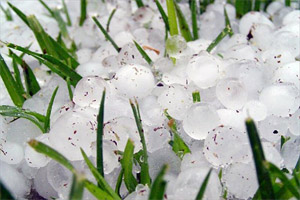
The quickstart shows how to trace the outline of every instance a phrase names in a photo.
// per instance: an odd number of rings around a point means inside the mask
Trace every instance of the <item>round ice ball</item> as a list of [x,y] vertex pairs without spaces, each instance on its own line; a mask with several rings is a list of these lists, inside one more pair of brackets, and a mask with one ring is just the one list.
[[220,125],[220,120],[218,114],[214,108],[208,104],[204,103],[198,103],[191,106],[186,113],[186,115],[184,119],[183,120],[183,128],[188,135],[194,139],[200,140],[205,139],[208,133],[208,132]]
[[229,126],[235,128],[240,131],[245,131],[245,118],[242,112],[238,111],[239,110],[223,109],[218,109],[217,112],[219,116],[220,120],[220,123],[225,126]]
[[103,90],[107,87],[106,83],[102,78],[94,76],[88,76],[81,79],[76,86],[74,93],[73,100],[75,104],[82,107],[89,106],[97,108],[99,106],[102,95]]
[[247,93],[243,85],[244,84],[241,84],[239,80],[232,78],[230,78],[226,79],[220,80],[216,87],[216,93],[217,97],[222,104],[227,108],[237,110],[243,107],[247,100]]
[[273,80],[275,82],[282,83],[280,82],[289,83],[293,83],[299,90],[300,88],[300,62],[298,61],[290,63],[289,63],[276,69],[274,73]]
[[23,160],[24,156],[24,151],[23,147],[19,144],[7,141],[3,143],[0,146],[1,149],[0,154],[0,160],[5,162],[8,164],[17,164],[19,163]]
[[216,58],[214,56],[210,55],[206,52],[202,52],[198,55],[193,57],[189,62],[187,66],[187,74],[189,78],[190,79],[199,87],[203,89],[216,85],[217,81],[219,77],[219,69],[220,61]]
[[248,164],[242,163],[238,162],[240,163],[234,163],[228,166],[224,171],[222,175],[222,180],[227,188],[229,193],[240,199],[248,199],[252,197],[255,193],[258,187],[258,184],[256,176],[256,172],[253,165],[252,164]]
[[176,56],[181,53],[187,48],[187,44],[185,40],[182,36],[178,35],[174,35],[170,37],[169,37],[166,42],[166,50],[169,55],[169,56],[173,57]]
[[299,132],[300,124],[300,109],[299,109],[294,113],[291,115],[288,121],[288,123],[289,129],[292,134],[298,136],[300,136],[300,130]]
[[138,98],[142,98],[146,96],[151,92],[155,85],[155,80],[153,74],[149,68],[141,65],[133,64],[132,65],[128,65],[124,66],[116,72],[116,74],[114,78],[114,84],[118,93],[126,97],[130,98],[134,97]]
[[238,131],[236,129],[229,127],[219,127],[215,129],[208,134],[206,139],[205,139],[203,151],[204,155],[209,162],[215,166],[225,166],[231,163],[236,162],[249,162],[251,158],[251,154],[250,147],[246,133]]
[[83,64],[80,64],[76,69],[76,70],[80,75],[84,77],[89,76],[98,76],[102,78],[107,78],[109,77],[106,69],[102,66],[101,62],[90,61]]
[[260,136],[261,137],[271,142],[276,142],[280,140],[281,136],[285,136],[287,133],[288,127],[287,120],[284,118],[271,115],[264,120],[258,123],[258,125]]
[[203,152],[197,151],[190,153],[184,155],[184,156],[181,163],[181,171],[184,171],[190,168],[209,168],[211,166],[209,162],[206,159],[202,153]]
[[258,12],[249,12],[241,18],[239,26],[239,30],[241,34],[247,35],[249,32],[251,28],[254,24],[265,24],[269,26],[273,29],[274,28],[274,24],[265,16],[262,13]]
[[178,120],[182,120],[184,117],[187,110],[192,103],[191,96],[188,92],[186,88],[184,88],[184,86],[178,84],[174,84],[165,88],[162,92],[158,97],[158,102],[161,106],[163,109],[167,109],[168,113],[174,118]]
[[265,105],[259,101],[255,100],[251,100],[246,103],[243,109],[243,110],[245,117],[250,117],[254,119],[256,121],[260,121],[264,120],[267,116],[267,109]]
[[171,137],[169,131],[165,127],[161,126],[150,126],[145,133],[145,137],[147,149],[147,151],[151,152],[151,153],[155,151],[168,146],[171,139]]
[[292,84],[279,83],[277,84],[269,85],[263,89],[259,97],[259,100],[266,105],[268,112],[268,114],[273,114],[277,116],[280,116],[285,117],[293,113],[297,110],[298,106],[297,105],[297,98],[299,94],[299,92],[297,88]]
[[266,157],[266,160],[272,163],[278,167],[281,168],[283,164],[283,160],[279,152],[272,143],[268,142],[262,142],[262,145],[264,153]]
[[298,23],[299,25],[300,21],[300,12],[299,10],[295,10],[290,12],[283,18],[283,25],[287,25],[293,23]]

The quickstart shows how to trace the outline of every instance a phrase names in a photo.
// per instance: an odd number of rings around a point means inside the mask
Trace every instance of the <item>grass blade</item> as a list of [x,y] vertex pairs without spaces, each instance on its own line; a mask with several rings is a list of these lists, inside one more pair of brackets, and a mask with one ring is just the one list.
[[90,191],[90,193],[94,195],[97,199],[102,200],[114,200],[108,193],[101,189],[93,183],[87,180],[85,180],[84,183],[84,187]]
[[133,41],[136,47],[140,53],[149,65],[152,65],[153,63],[153,61],[151,59],[140,45],[135,41]]
[[197,15],[197,5],[196,0],[191,0],[191,8],[192,22],[193,38],[193,40],[197,40],[199,38],[198,33]]
[[73,99],[73,93],[70,80],[70,77],[67,77],[66,79],[68,91],[69,97],[71,102]]
[[291,0],[285,0],[285,5],[286,7],[290,7],[291,5]]
[[44,126],[45,131],[48,132],[50,129],[50,118],[53,105],[55,97],[57,93],[59,87],[57,86],[53,92],[50,100],[48,106],[47,110],[46,115]]
[[6,188],[2,182],[0,180],[0,199],[7,200],[11,200],[15,199],[12,195],[10,191]]
[[264,165],[265,160],[266,161],[263,150],[259,135],[253,120],[249,118],[246,121],[246,125],[248,136],[251,146],[254,160],[255,164],[257,177],[260,188],[261,186],[260,193],[262,199],[274,199],[275,197],[272,184],[270,175],[268,171]]
[[168,114],[167,110],[164,110],[165,117],[166,116],[169,120],[168,125],[170,128],[173,134],[173,141],[170,141],[169,143],[172,147],[172,149],[179,158],[182,159],[184,155],[191,152],[191,151],[189,148],[180,136],[177,130],[177,125],[175,119],[174,119]]
[[22,106],[25,100],[23,96],[22,97],[23,93],[22,91],[19,87],[17,83],[14,79],[10,71],[3,58],[1,54],[0,55],[0,75],[9,94],[14,104],[19,107],[23,107]]
[[164,198],[164,193],[166,188],[167,182],[163,179],[166,172],[168,168],[168,166],[166,165],[164,165],[153,182],[150,193],[149,198],[149,200],[163,200]]
[[81,152],[86,163],[92,173],[97,181],[100,188],[101,189],[107,192],[113,199],[117,200],[121,200],[119,196],[114,191],[110,186],[105,180],[104,178],[98,171],[94,166],[90,160],[89,160],[87,156],[83,150],[82,148],[81,151]]
[[12,59],[12,63],[14,72],[14,78],[17,84],[19,89],[22,94],[22,96],[26,98],[27,99],[28,97],[23,86],[23,85],[20,72],[18,67],[16,59],[13,55],[13,53],[9,48],[9,55]]
[[35,112],[31,111],[27,109],[24,109],[17,107],[6,105],[1,105],[0,108],[1,115],[3,113],[11,113],[15,112],[18,113],[22,113],[30,115],[34,117],[40,122],[44,122],[45,120],[45,116]]
[[98,27],[104,35],[107,40],[110,41],[113,46],[116,50],[118,52],[120,52],[121,48],[119,47],[118,46],[113,40],[107,32],[100,23],[94,15],[92,18]]
[[149,187],[151,183],[151,179],[149,173],[148,159],[147,150],[144,134],[144,131],[142,126],[142,122],[139,109],[139,106],[136,100],[135,99],[135,104],[136,104],[135,106],[131,100],[130,99],[130,104],[132,109],[136,124],[138,130],[142,145],[142,150],[141,175],[141,183],[145,185],[148,184]]
[[65,0],[62,0],[63,10],[66,16],[67,21],[67,25],[70,26],[72,25],[71,19],[66,5]]
[[187,42],[190,41],[194,40],[193,39],[192,35],[190,31],[189,26],[179,6],[175,1],[174,3],[176,10],[176,12],[179,24],[179,28],[182,36],[184,37]]
[[212,172],[212,169],[210,169],[205,178],[202,184],[196,197],[196,200],[202,200],[207,186],[211,172]]
[[135,0],[138,8],[144,7],[144,5],[142,0]]
[[7,21],[12,21],[13,19],[10,11],[9,8],[5,9],[4,9],[2,5],[0,3],[0,8],[3,12],[5,15]]
[[135,178],[132,173],[133,162],[133,158],[134,146],[133,141],[130,139],[128,139],[124,152],[122,160],[121,159],[122,168],[124,171],[124,179],[125,185],[126,187],[129,192],[130,193],[134,191],[137,185],[138,184],[136,179]]
[[82,26],[83,25],[85,20],[86,20],[87,16],[87,0],[80,0],[81,11],[80,18],[79,26]]
[[122,168],[119,174],[116,184],[115,189],[115,191],[121,198],[120,194],[120,190],[123,178],[124,172],[123,168]]
[[252,7],[252,1],[239,0],[235,0],[235,2],[236,14],[238,18],[242,17],[242,16],[250,11],[251,11]]
[[193,103],[201,102],[200,92],[198,91],[194,91],[192,94],[193,99]]
[[22,20],[28,27],[29,25],[29,21],[28,23],[27,17],[23,12],[16,7],[11,4],[12,3],[7,2],[8,4],[11,8]]
[[223,30],[212,43],[208,46],[206,50],[210,53],[214,47],[215,48],[219,43],[219,42],[227,36],[228,33],[229,35],[230,29],[227,27],[226,26]]
[[97,118],[97,123],[98,121],[97,128],[97,141],[96,163],[97,169],[100,174],[104,177],[103,160],[103,137],[104,119],[104,109],[105,101],[106,91],[104,88],[102,95],[99,111]]
[[226,8],[224,7],[225,22],[227,29],[228,27],[229,32],[228,33],[230,37],[232,37],[234,33],[233,32],[229,18],[227,12]]
[[71,189],[69,196],[69,199],[72,200],[81,200],[83,196],[84,188],[84,182],[85,178],[80,175],[78,175],[74,174],[73,177]]
[[68,169],[73,173],[76,174],[76,171],[72,164],[61,154],[49,146],[43,143],[33,139],[34,140],[30,140],[28,143],[34,150],[47,156],[51,158],[59,163]]
[[177,24],[176,13],[175,9],[174,0],[166,0],[167,5],[168,19],[170,31],[170,35],[172,36],[174,35],[178,35],[178,29]]
[[110,23],[112,19],[112,18],[114,15],[116,11],[116,7],[115,9],[113,9],[108,19],[106,26],[106,31],[109,32],[109,29]]
[[157,6],[158,10],[160,13],[163,20],[165,24],[166,30],[168,31],[170,30],[169,25],[168,17],[159,1],[157,0],[155,0],[155,2]]

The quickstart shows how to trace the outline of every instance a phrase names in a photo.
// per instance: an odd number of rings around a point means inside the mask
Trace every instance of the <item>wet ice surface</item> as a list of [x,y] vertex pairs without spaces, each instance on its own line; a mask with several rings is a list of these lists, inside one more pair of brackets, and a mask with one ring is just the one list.
[[[153,181],[163,164],[169,163],[169,170],[165,178],[168,182],[166,193],[168,199],[194,199],[210,167],[214,167],[204,199],[219,199],[222,194],[221,184],[227,188],[229,197],[248,199],[252,197],[258,188],[252,154],[244,123],[245,118],[250,116],[256,122],[267,159],[279,167],[291,171],[295,166],[300,155],[299,80],[300,63],[299,10],[285,7],[281,1],[272,2],[265,12],[251,12],[236,20],[235,9],[232,5],[226,4],[226,9],[235,33],[233,37],[226,37],[210,54],[205,51],[208,46],[225,26],[224,13],[224,4],[220,1],[208,6],[206,12],[200,15],[200,23],[199,40],[187,42],[180,36],[173,36],[168,38],[165,49],[165,27],[154,1],[144,1],[150,6],[138,9],[134,1],[109,1],[104,5],[101,1],[88,3],[88,18],[83,27],[78,27],[79,5],[73,1],[66,1],[74,25],[68,29],[78,48],[76,53],[79,65],[75,71],[83,77],[73,90],[74,94],[72,101],[69,99],[67,86],[64,80],[54,74],[48,74],[48,69],[29,56],[23,57],[32,68],[42,88],[38,93],[24,103],[23,108],[45,114],[50,97],[55,87],[59,86],[51,117],[51,130],[44,135],[31,121],[0,116],[0,179],[13,193],[18,199],[27,198],[32,189],[45,199],[53,198],[68,199],[72,178],[70,172],[60,165],[30,148],[26,142],[33,138],[49,145],[65,156],[92,181],[94,180],[83,161],[79,148],[83,148],[91,160],[95,163],[96,151],[96,140],[97,116],[103,89],[106,88],[104,139],[103,143],[104,169],[105,177],[113,188],[121,168],[120,155],[116,155],[116,150],[123,151],[129,137],[134,143],[136,153],[142,148],[139,136],[129,103],[129,98],[136,98],[139,104],[149,157],[150,174]],[[40,52],[40,48],[32,33],[17,16],[13,14],[14,21],[7,22],[2,11],[0,15],[1,25],[0,40],[26,46],[32,43],[30,50]],[[12,1],[15,5],[27,14],[35,14],[47,32],[54,38],[58,37],[59,29],[55,20],[46,15],[47,11],[36,1]],[[179,159],[168,144],[172,137],[167,120],[163,113],[165,109],[176,120],[180,135],[190,148],[192,152]],[[122,50],[118,53],[95,26],[91,18],[95,13],[102,24],[106,24],[110,12],[117,6],[117,10],[111,22],[109,33]],[[120,194],[128,200],[147,199],[149,194],[148,186],[139,185],[129,196],[123,183]],[[0,83],[0,105],[13,105],[1,78]],[[152,59],[153,66],[148,65],[137,50],[132,40],[137,41]],[[0,53],[12,71],[12,60],[7,56],[8,49],[1,46]],[[189,24],[190,20],[188,4],[184,2],[180,4]],[[201,103],[193,103],[192,95],[193,91],[200,91]],[[61,6],[61,1],[46,1],[50,7]],[[84,192],[84,199],[95,199],[89,192]],[[280,148],[282,137],[291,138]],[[221,183],[217,175],[221,168],[223,171]],[[134,172],[140,172],[139,166],[134,166]],[[164,51],[170,56],[164,58]],[[166,11],[165,1],[161,2]]]

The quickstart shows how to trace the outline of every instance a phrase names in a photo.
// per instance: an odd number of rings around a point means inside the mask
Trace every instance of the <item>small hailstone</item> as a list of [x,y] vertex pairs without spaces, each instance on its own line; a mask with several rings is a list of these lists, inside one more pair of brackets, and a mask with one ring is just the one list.
[[120,66],[133,65],[138,64],[143,65],[141,64],[146,64],[146,63],[142,56],[137,49],[137,47],[130,40],[130,42],[125,44],[122,48],[118,54],[117,58],[118,60],[118,65]]
[[293,23],[298,23],[299,25],[300,21],[300,12],[299,10],[296,10],[292,11],[286,15],[285,16],[283,19],[283,23],[281,24],[285,25]]
[[219,116],[220,120],[220,124],[231,127],[235,128],[240,131],[245,131],[245,118],[242,112],[241,112],[237,110],[223,109],[218,109],[217,112]]
[[299,109],[289,118],[288,122],[288,126],[290,131],[293,135],[300,136],[300,130],[299,132],[300,124],[300,109]]
[[90,61],[92,54],[92,50],[88,48],[84,48],[86,49],[80,49],[80,50],[76,52],[78,62],[81,64],[85,63],[89,61]]
[[24,150],[22,146],[20,144],[14,143],[7,141],[8,142],[3,142],[1,146],[0,144],[1,151],[0,152],[0,160],[5,162],[8,164],[17,164],[21,162],[23,160],[24,156]]
[[154,13],[152,9],[148,7],[144,6],[139,8],[138,9],[133,15],[133,20],[139,22],[137,23],[141,23],[143,25],[149,23],[153,17]]
[[273,116],[269,116],[264,120],[260,122],[259,123],[258,125],[260,136],[261,137],[271,142],[276,142],[280,140],[281,136],[285,136],[287,133],[288,127],[287,122],[288,121],[284,118]]
[[219,71],[220,61],[216,58],[208,53],[203,51],[197,56],[196,56],[190,60],[188,64],[186,69],[188,77],[199,87],[203,89],[205,89],[216,85],[217,81],[219,77]]
[[155,80],[153,74],[149,68],[144,66],[135,64],[136,65],[128,65],[124,66],[116,72],[116,74],[114,78],[114,82],[113,82],[119,94],[120,94],[128,98],[134,98],[132,97],[142,98],[148,95],[152,90],[155,86]]
[[174,118],[180,120],[184,118],[185,114],[189,107],[192,103],[191,97],[192,95],[187,92],[186,88],[181,85],[175,84],[165,88],[162,92],[158,97],[158,102],[161,106],[163,109],[167,109],[168,113]]
[[91,76],[98,76],[102,78],[108,78],[108,74],[106,69],[104,68],[100,62],[96,62],[92,61],[90,62],[85,62],[84,64],[80,64],[76,69],[77,73],[79,73],[82,77]]
[[203,153],[206,158],[209,162],[215,166],[225,166],[231,163],[236,162],[249,162],[251,158],[251,154],[250,147],[246,133],[238,131],[230,127],[219,127],[209,133],[204,143]]
[[166,42],[166,50],[170,57],[176,57],[184,51],[187,47],[187,45],[185,40],[182,36],[178,35],[174,35],[174,36],[169,37]]
[[[292,171],[295,167],[299,158],[300,152],[300,137],[292,137],[291,139],[286,142],[283,146],[281,150],[281,155],[284,159],[284,163],[285,167]],[[299,132],[299,129],[298,130]]]
[[[151,126],[152,125],[158,125],[162,123],[164,121],[165,117],[161,108],[157,101],[157,97],[153,96],[154,95],[150,95],[146,97],[139,103],[140,107],[141,117],[143,119],[143,123],[144,123]],[[128,103],[127,101],[126,103]]]
[[300,89],[300,83],[299,85],[300,79],[300,66],[299,68],[300,62],[298,61],[290,63],[276,69],[274,73],[273,80],[275,82],[277,82],[282,83],[280,82],[289,83],[294,83],[295,86],[299,89]]
[[118,44],[119,47],[123,47],[125,45],[129,43],[133,43],[132,42],[134,39],[133,35],[130,32],[126,31],[122,31],[118,33],[117,34],[114,38],[115,43]]
[[256,53],[253,47],[247,44],[241,44],[233,46],[232,47],[227,50],[227,51],[222,54],[225,59],[233,59],[241,61],[246,59],[249,60],[253,61],[257,61]]
[[57,193],[53,188],[48,181],[47,176],[47,168],[40,168],[37,173],[33,181],[33,184],[36,191],[41,196],[47,199],[56,198],[58,198],[58,194]]
[[274,146],[272,143],[268,142],[262,142],[262,145],[265,156],[267,161],[271,162],[272,163],[278,167],[281,168],[283,164],[283,160],[279,152]]
[[292,84],[286,84],[282,83],[282,84],[278,83],[278,84],[269,85],[263,89],[259,97],[259,99],[262,103],[266,105],[268,112],[268,114],[273,114],[277,116],[285,117],[289,115],[289,114],[293,114],[297,109],[298,108],[297,101],[297,97],[299,96],[299,92],[296,87]]
[[162,148],[167,147],[168,147],[169,143],[169,142],[171,139],[170,133],[169,132],[165,127],[161,126],[150,126],[145,133],[145,137],[147,149],[147,151],[151,152],[151,153]]
[[273,29],[274,29],[274,24],[265,16],[261,13],[259,12],[253,12],[253,11],[246,14],[241,18],[239,28],[241,34],[247,35],[249,32],[251,28],[254,24],[259,24],[259,23],[268,25],[269,26]]
[[243,109],[243,112],[246,118],[247,116],[252,118],[256,121],[260,121],[264,120],[267,116],[267,109],[265,105],[259,101],[253,100],[252,101],[248,101],[245,105]]
[[190,168],[209,168],[210,166],[210,164],[206,159],[202,153],[203,152],[197,151],[190,153],[184,155],[184,156],[181,163],[181,171],[184,171]]
[[216,93],[217,97],[223,105],[227,108],[236,110],[242,108],[245,103],[246,103],[247,99],[247,93],[245,89],[243,84],[241,84],[239,80],[231,78],[227,79],[224,79],[219,82],[216,87]]
[[145,186],[141,184],[138,184],[136,187],[135,191],[129,194],[124,200],[147,200],[149,195],[150,191],[149,187],[147,185]]
[[284,4],[282,2],[278,1],[273,1],[275,2],[270,3],[267,8],[266,11],[269,15],[273,16],[277,11],[284,7]]
[[88,76],[81,79],[76,86],[73,97],[73,102],[77,105],[82,107],[86,106],[90,106],[96,108],[98,108],[100,104],[101,99],[103,90],[107,87],[106,83],[102,78],[94,76]]
[[227,188],[229,193],[240,199],[248,199],[252,197],[255,193],[258,187],[258,184],[256,176],[256,172],[254,166],[251,164],[240,163],[238,162],[239,163],[234,163],[228,166],[223,172],[222,176],[222,180]]
[[209,131],[210,131],[214,128],[215,128],[220,124],[219,117],[216,111],[213,107],[208,104],[204,103],[198,103],[193,105],[187,110],[185,118],[183,120],[183,128],[188,135],[194,139],[199,140],[205,139]]

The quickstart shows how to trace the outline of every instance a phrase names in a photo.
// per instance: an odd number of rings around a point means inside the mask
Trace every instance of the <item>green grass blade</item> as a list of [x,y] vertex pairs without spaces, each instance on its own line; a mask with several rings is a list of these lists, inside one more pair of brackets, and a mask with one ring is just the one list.
[[142,0],[135,0],[138,8],[144,7],[144,5]]
[[94,197],[95,197],[100,200],[114,200],[108,193],[101,189],[96,185],[93,183],[87,180],[85,180],[84,183],[84,187],[89,190],[90,193],[94,195]]
[[86,20],[87,16],[87,0],[80,0],[80,6],[81,10],[80,8],[81,12],[80,17],[79,26],[82,26],[83,25],[85,20]]
[[12,63],[14,72],[14,78],[23,97],[28,98],[28,97],[23,86],[23,85],[20,72],[19,70],[15,56],[12,54],[14,54],[9,48],[9,55],[12,59]]
[[90,160],[89,160],[87,156],[83,150],[82,148],[81,151],[81,152],[86,163],[98,183],[99,188],[107,192],[110,196],[116,200],[121,200],[119,196],[114,191],[110,186],[105,180],[104,178],[98,171],[94,166]]
[[191,152],[191,151],[189,148],[180,136],[177,130],[177,125],[175,119],[174,119],[168,114],[167,110],[164,110],[165,117],[166,116],[169,120],[168,125],[170,128],[173,134],[173,140],[168,143],[172,146],[172,149],[179,158],[182,159],[184,155]]
[[268,171],[264,165],[265,160],[266,161],[263,150],[259,135],[254,122],[252,119],[248,118],[246,121],[246,125],[248,136],[252,150],[254,160],[255,164],[257,177],[260,188],[261,186],[260,194],[263,200],[264,199],[274,199],[275,197],[272,184],[270,175]]
[[105,102],[106,90],[104,89],[103,91],[99,109],[99,112],[97,118],[97,136],[96,143],[97,141],[96,158],[96,164],[98,172],[104,177],[103,158],[103,140],[104,116],[104,108]]
[[265,166],[267,170],[269,170],[272,176],[277,178],[281,181],[283,186],[287,188],[293,195],[296,199],[300,199],[300,192],[299,188],[295,187],[287,177],[278,167],[273,164],[269,162],[264,162],[264,166]]
[[291,5],[291,0],[285,0],[285,5],[286,7],[290,7]]
[[191,0],[191,8],[192,24],[193,36],[193,40],[197,40],[199,38],[198,33],[197,15],[197,4],[196,0]]
[[165,175],[168,168],[168,166],[166,165],[164,165],[153,182],[151,189],[150,194],[148,199],[151,200],[163,200],[164,198],[164,194],[166,187],[167,183],[164,179],[164,175]]
[[66,23],[63,19],[61,15],[59,10],[57,9],[55,9],[51,12],[53,13],[53,17],[57,22],[60,30],[64,37],[69,39],[70,38],[69,35],[67,28],[67,24]]
[[289,140],[290,140],[290,137],[281,136],[280,150],[281,148],[282,150],[283,145]]
[[84,188],[84,181],[85,181],[84,177],[83,177],[79,175],[74,174],[73,177],[71,189],[69,196],[69,199],[72,200],[81,200],[83,196]]
[[202,184],[196,197],[196,200],[202,200],[207,186],[211,172],[212,172],[212,169],[210,169],[205,178]]
[[34,150],[47,156],[51,158],[59,163],[71,171],[72,173],[76,174],[76,171],[72,164],[68,161],[66,157],[65,157],[61,154],[49,146],[43,143],[33,139],[34,140],[30,140],[28,143]]
[[123,179],[124,172],[123,168],[122,168],[119,174],[116,184],[115,188],[115,192],[121,197],[120,192],[120,190]]
[[224,8],[225,22],[226,26],[228,29],[229,30],[228,34],[231,38],[232,37],[234,33],[233,32],[229,18],[227,12],[226,8]]
[[133,41],[136,47],[142,56],[150,66],[151,64],[152,66],[153,62],[151,59],[140,45],[135,41]]
[[110,41],[113,46],[116,50],[118,52],[120,52],[121,48],[119,47],[118,46],[113,40],[107,32],[100,23],[94,15],[92,18],[98,27],[104,35],[107,40]]
[[200,13],[202,14],[206,11],[206,7],[210,4],[211,4],[215,1],[213,0],[200,0]]
[[3,58],[1,54],[0,55],[0,75],[9,94],[14,104],[19,107],[22,107],[23,103],[25,100],[26,99],[22,96],[23,94],[22,90],[19,87],[17,83],[14,79],[10,71]]
[[53,92],[50,100],[48,106],[46,114],[46,120],[45,118],[44,128],[47,133],[50,129],[50,118],[53,105],[55,97],[57,93],[59,87],[57,86]]
[[254,9],[256,11],[260,11],[261,6],[261,2],[263,1],[259,0],[255,0]]
[[194,40],[193,39],[192,35],[190,31],[189,26],[179,6],[175,1],[174,3],[176,10],[176,12],[179,24],[179,28],[182,36],[184,37],[187,42],[190,41]]
[[109,16],[106,26],[106,31],[109,32],[109,28],[112,18],[114,15],[117,9],[115,9],[117,8],[113,9]]
[[225,38],[229,33],[230,31],[228,27],[225,27],[223,30],[216,38],[207,48],[206,50],[210,53],[212,50],[214,48],[219,44],[221,40]]
[[0,3],[0,8],[3,12],[5,15],[7,21],[12,21],[13,19],[13,18],[9,9],[7,8],[8,9],[4,9],[2,5]]
[[10,191],[6,188],[2,182],[0,180],[0,199],[7,200],[11,200],[15,199],[12,195]]
[[170,31],[170,35],[172,36],[174,35],[178,35],[178,31],[177,22],[175,6],[174,4],[174,0],[166,0],[167,5],[168,19]]
[[133,162],[133,158],[134,146],[133,141],[130,139],[128,139],[124,152],[122,160],[121,159],[122,168],[124,171],[124,182],[126,187],[129,192],[129,193],[134,192],[137,185],[138,184],[136,179],[135,178],[132,173]]
[[73,93],[71,84],[70,79],[68,76],[66,79],[68,91],[69,97],[71,102],[73,99]]
[[142,145],[142,150],[143,150],[142,154],[141,171],[141,183],[145,185],[148,184],[149,187],[151,183],[151,179],[149,173],[148,159],[147,150],[145,139],[144,132],[142,125],[142,120],[140,115],[139,106],[136,100],[135,103],[136,104],[135,106],[131,100],[130,99],[130,104],[132,109],[136,124],[138,130]]
[[0,108],[1,115],[3,113],[22,113],[30,115],[34,117],[40,122],[44,122],[45,120],[45,116],[41,114],[31,111],[27,109],[24,109],[17,107],[6,105],[1,105]]
[[72,22],[70,16],[66,5],[65,0],[62,0],[63,10],[66,16],[67,21],[67,25],[69,26],[72,26]]
[[8,4],[11,8],[22,20],[28,27],[29,25],[29,23],[25,14],[20,10],[16,7],[11,4],[12,3],[7,2]]
[[235,2],[236,14],[238,18],[242,17],[242,16],[250,11],[251,11],[252,7],[252,1],[239,0],[235,0]]
[[170,30],[169,25],[168,17],[159,1],[157,0],[155,0],[155,2],[157,6],[158,10],[160,13],[163,20],[165,24],[166,30],[168,31]]
[[193,99],[193,103],[201,102],[200,92],[198,91],[194,91],[192,94]]

